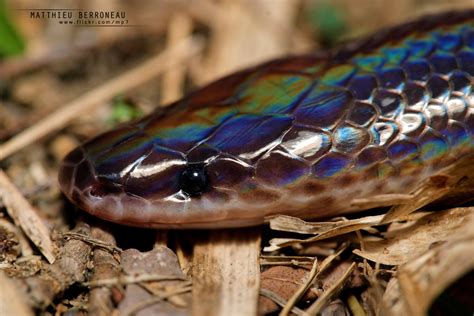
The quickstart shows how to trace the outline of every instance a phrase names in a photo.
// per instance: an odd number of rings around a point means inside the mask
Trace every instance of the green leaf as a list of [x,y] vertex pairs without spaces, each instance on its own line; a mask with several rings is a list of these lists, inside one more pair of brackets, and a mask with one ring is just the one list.
[[128,102],[122,97],[118,97],[113,101],[112,108],[112,114],[108,121],[108,124],[113,126],[121,123],[141,117],[144,113],[138,109],[132,104]]
[[346,29],[346,21],[341,11],[329,1],[323,1],[323,2],[313,6],[308,10],[307,17],[310,23],[317,33],[322,44],[328,46],[332,46],[343,36]]
[[10,18],[8,12],[6,5],[4,0],[0,0],[0,57],[10,56],[22,54],[25,48],[25,44],[24,40],[20,35]]

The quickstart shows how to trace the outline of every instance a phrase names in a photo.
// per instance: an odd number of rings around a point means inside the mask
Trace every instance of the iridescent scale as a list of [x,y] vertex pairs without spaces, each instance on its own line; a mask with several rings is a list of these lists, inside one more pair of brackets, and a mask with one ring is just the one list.
[[[104,218],[133,225],[154,226],[205,227],[222,220],[224,227],[259,223],[264,216],[281,213],[305,217],[329,216],[351,211],[343,202],[351,197],[369,197],[375,194],[409,192],[424,179],[474,151],[474,10],[461,13],[449,13],[429,17],[379,33],[368,40],[349,44],[335,52],[277,60],[227,77],[191,94],[182,100],[137,122],[99,136],[71,154],[64,164],[61,181],[66,194],[83,208]],[[191,163],[204,164],[209,175],[211,189],[201,197],[189,198],[180,193],[179,174]],[[85,189],[91,185],[90,173],[100,186],[100,198],[107,199],[108,208],[85,200]],[[173,201],[181,207],[174,216],[165,201]],[[120,214],[112,214],[112,207],[122,210]]]

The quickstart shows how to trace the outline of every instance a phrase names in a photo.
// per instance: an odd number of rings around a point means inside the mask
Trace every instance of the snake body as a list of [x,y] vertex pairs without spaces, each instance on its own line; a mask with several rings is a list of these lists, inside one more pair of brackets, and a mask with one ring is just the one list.
[[258,225],[268,216],[284,214],[305,218],[329,217],[356,211],[348,201],[355,198],[369,198],[374,195],[410,192],[428,178],[439,173],[459,159],[474,153],[474,9],[429,16],[379,32],[365,40],[359,40],[345,45],[337,50],[276,60],[233,74],[192,93],[169,107],[158,110],[144,118],[100,135],[71,152],[61,166],[59,178],[63,193],[82,209],[104,219],[133,226],[183,228],[208,228]]

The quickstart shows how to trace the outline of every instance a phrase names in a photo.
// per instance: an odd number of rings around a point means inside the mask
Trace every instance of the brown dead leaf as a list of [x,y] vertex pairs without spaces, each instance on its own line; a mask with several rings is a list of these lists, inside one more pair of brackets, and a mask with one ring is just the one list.
[[[306,280],[310,271],[303,268],[297,268],[285,266],[274,266],[276,267],[271,267],[263,272],[261,276],[261,288],[273,292],[286,301],[290,299],[290,298]],[[275,302],[264,296],[260,296],[259,301],[259,314],[265,314],[277,311],[279,306]],[[303,296],[303,300],[313,299],[317,298],[313,292],[309,291]]]
[[354,250],[354,253],[369,260],[379,263],[390,265],[399,265],[410,261],[420,256],[437,243],[453,240],[465,238],[467,234],[473,234],[473,226],[468,227],[474,223],[474,208],[456,208],[454,209],[438,212],[430,213],[415,221],[399,229],[389,231],[384,240],[372,241],[366,240],[364,243],[364,250]]
[[[391,279],[384,294],[382,302],[379,310],[379,314],[388,315],[425,315],[433,300],[439,295],[453,282],[468,272],[474,270],[474,237],[472,233],[463,239],[451,240],[442,244],[438,244],[421,256],[401,266],[398,273],[398,277]],[[471,230],[474,222],[469,223]]]

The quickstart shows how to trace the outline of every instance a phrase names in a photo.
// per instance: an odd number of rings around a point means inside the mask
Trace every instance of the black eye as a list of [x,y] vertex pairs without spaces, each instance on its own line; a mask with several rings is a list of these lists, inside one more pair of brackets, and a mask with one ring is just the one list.
[[191,196],[196,196],[202,194],[206,189],[208,185],[208,177],[204,166],[200,165],[190,165],[183,172],[180,177],[180,185],[182,190]]

